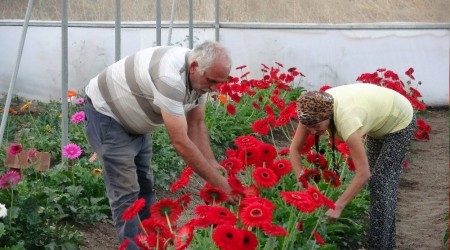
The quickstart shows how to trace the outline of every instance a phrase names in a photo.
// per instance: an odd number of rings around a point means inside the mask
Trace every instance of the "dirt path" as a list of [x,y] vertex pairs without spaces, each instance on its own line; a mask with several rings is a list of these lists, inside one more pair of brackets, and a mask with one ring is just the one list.
[[[431,111],[422,117],[433,129],[430,134],[430,141],[413,141],[409,157],[409,165],[404,171],[400,184],[397,223],[397,242],[398,250],[436,250],[449,249],[443,242],[444,233],[448,225],[449,201],[448,197],[449,191],[449,110],[444,110]],[[113,227],[109,222],[102,222],[81,229],[88,242],[81,250],[106,250],[117,249],[118,244]]]
[[397,244],[398,250],[434,250],[449,249],[449,245],[444,245],[443,241],[445,230],[448,226],[449,202],[449,114],[448,110],[441,110],[437,111],[431,111],[421,117],[433,128],[430,134],[430,141],[414,141],[410,153],[408,166],[404,171],[400,182],[397,221]]

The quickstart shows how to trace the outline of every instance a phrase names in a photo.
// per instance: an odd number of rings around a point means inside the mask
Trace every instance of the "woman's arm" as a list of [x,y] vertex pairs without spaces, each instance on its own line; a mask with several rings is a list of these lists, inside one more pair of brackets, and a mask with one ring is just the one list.
[[289,149],[290,158],[291,166],[292,164],[292,169],[297,179],[301,176],[302,169],[301,158],[301,150],[303,147],[306,141],[309,134],[309,132],[306,128],[305,126],[300,123],[299,123]]
[[369,167],[368,160],[363,142],[361,138],[360,129],[350,135],[346,142],[350,150],[351,156],[353,161],[355,165],[355,175],[352,180],[350,184],[343,193],[338,199],[335,203],[337,208],[333,209],[329,209],[326,213],[326,215],[333,219],[339,218],[342,212],[345,207],[362,189],[371,176]]

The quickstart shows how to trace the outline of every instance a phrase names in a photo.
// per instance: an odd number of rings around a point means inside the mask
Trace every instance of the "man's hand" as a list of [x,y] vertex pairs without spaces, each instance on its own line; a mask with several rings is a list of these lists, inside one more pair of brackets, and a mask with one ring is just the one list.
[[324,214],[327,216],[328,216],[331,222],[335,222],[338,218],[340,218],[342,211],[342,209],[337,207],[334,209],[330,209]]

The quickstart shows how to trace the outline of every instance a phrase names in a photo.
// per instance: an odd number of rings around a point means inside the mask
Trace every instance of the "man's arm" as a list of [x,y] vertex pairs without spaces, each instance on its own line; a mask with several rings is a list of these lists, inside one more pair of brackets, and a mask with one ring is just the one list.
[[198,148],[209,163],[211,163],[215,168],[221,169],[214,155],[210,143],[209,138],[209,134],[204,120],[205,116],[205,104],[202,104],[188,112],[186,117],[188,129],[188,136]]
[[[199,143],[200,147],[193,141],[189,135],[194,136],[199,132],[188,127],[188,123],[185,116],[175,116],[163,110],[161,110],[162,115],[168,134],[175,149],[184,161],[199,175],[206,181],[212,185],[223,190],[228,194],[232,191],[226,179],[214,166],[217,161],[210,162],[208,158],[207,159],[202,151],[205,143]],[[197,113],[194,117],[199,115]],[[196,139],[197,140],[203,141],[200,139]],[[193,116],[191,113],[189,116]]]

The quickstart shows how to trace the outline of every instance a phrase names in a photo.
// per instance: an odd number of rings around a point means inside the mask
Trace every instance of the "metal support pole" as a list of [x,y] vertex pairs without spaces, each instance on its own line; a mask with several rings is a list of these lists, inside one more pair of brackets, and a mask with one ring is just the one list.
[[156,3],[156,38],[157,46],[161,46],[161,0],[157,0]]
[[11,78],[9,90],[8,92],[0,128],[0,146],[2,145],[4,132],[6,127],[6,124],[8,116],[11,103],[12,95],[15,85],[17,77],[24,45],[25,40],[30,17],[34,1],[33,0],[29,0],[24,21],[19,47],[16,60],[16,64],[14,70],[12,78]]
[[216,0],[215,3],[215,41],[218,42],[219,42],[220,38],[220,0]]
[[63,149],[68,143],[68,102],[67,98],[68,86],[68,25],[67,4],[67,0],[62,0],[62,14],[61,37],[61,50],[62,60],[61,77],[62,75],[61,82],[61,106],[62,110],[61,131],[62,135],[61,140],[61,158],[64,162]]
[[192,49],[193,47],[193,0],[189,0],[189,48]]
[[176,0],[172,0],[171,18],[170,21],[168,34],[168,38],[167,45],[171,45],[171,41],[173,25],[174,20],[175,16],[176,8],[175,9],[176,5]]
[[121,58],[121,0],[116,0],[115,15],[115,60],[116,62],[120,60]]

